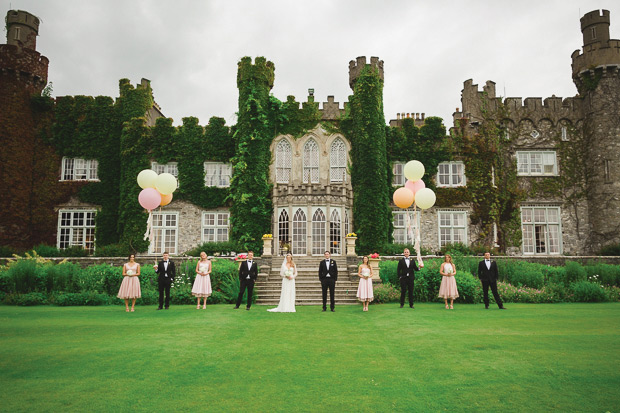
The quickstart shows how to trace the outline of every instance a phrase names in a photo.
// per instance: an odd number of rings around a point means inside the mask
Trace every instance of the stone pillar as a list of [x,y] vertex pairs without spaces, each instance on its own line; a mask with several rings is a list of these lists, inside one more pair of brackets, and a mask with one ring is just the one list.
[[346,236],[348,237],[345,237],[346,241],[346,255],[349,256],[356,256],[355,247],[357,237],[350,236]]
[[272,255],[272,251],[273,237],[271,236],[264,236],[262,237],[263,245],[263,251],[262,255],[265,256],[270,256]]
[[381,260],[380,258],[369,258],[369,263],[372,270],[373,275],[372,277],[373,281],[380,282],[381,282],[381,279],[379,274],[380,272],[379,264]]

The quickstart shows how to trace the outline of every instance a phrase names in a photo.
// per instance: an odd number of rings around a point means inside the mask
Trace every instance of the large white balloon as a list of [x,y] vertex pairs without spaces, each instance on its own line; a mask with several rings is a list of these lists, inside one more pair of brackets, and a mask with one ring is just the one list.
[[150,169],[147,169],[140,172],[137,177],[137,181],[139,185],[142,189],[151,188],[155,188],[155,181],[158,176],[156,172]]
[[429,188],[424,188],[417,191],[415,195],[415,203],[419,208],[424,210],[430,208],[434,205],[436,200],[436,196],[434,192]]
[[163,195],[167,195],[173,193],[177,188],[177,180],[172,174],[168,173],[163,173],[159,175],[155,181],[155,188]]
[[417,181],[423,177],[425,170],[424,166],[420,161],[415,160],[407,162],[404,167],[404,174],[407,179],[413,182]]

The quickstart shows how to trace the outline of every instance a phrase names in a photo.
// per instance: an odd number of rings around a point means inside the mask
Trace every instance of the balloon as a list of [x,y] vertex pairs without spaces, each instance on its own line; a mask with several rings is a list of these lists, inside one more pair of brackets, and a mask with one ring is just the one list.
[[429,188],[424,188],[419,190],[415,195],[415,200],[417,207],[424,210],[430,208],[434,205],[436,200],[436,196],[434,192]]
[[424,166],[420,161],[414,160],[406,163],[404,167],[404,174],[406,178],[414,182],[419,180],[423,177],[425,170]]
[[150,211],[160,205],[162,199],[160,193],[156,189],[152,188],[146,188],[141,191],[138,197],[139,202],[142,207]]
[[414,195],[421,189],[425,188],[425,183],[421,179],[414,182],[413,182],[409,180],[405,183],[405,187],[412,191]]
[[158,175],[155,181],[155,188],[163,195],[167,195],[173,193],[177,188],[177,180],[172,174],[168,173],[163,173]]
[[393,197],[394,202],[398,207],[403,209],[407,208],[413,204],[414,198],[414,194],[408,188],[403,187],[398,189],[394,192]]
[[139,185],[142,189],[151,188],[155,188],[155,181],[158,176],[156,172],[150,169],[147,169],[140,172],[137,177],[137,181]]
[[173,195],[174,194],[168,194],[166,195],[161,195],[161,201],[160,206],[164,206],[168,205],[172,201]]

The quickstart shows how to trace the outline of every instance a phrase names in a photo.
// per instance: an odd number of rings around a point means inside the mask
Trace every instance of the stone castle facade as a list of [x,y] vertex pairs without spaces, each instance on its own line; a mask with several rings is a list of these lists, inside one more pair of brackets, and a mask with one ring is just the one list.
[[[593,254],[606,245],[620,243],[620,42],[609,38],[610,15],[607,10],[590,12],[582,17],[583,50],[572,53],[573,80],[580,94],[570,98],[501,98],[496,96],[495,84],[489,80],[481,89],[470,80],[465,81],[461,100],[462,108],[454,113],[454,122],[468,121],[468,133],[476,133],[484,119],[484,110],[496,111],[503,106],[508,115],[501,121],[511,141],[511,154],[517,161],[519,185],[528,191],[528,197],[520,206],[522,238],[521,246],[506,246],[509,253],[529,255]],[[273,138],[270,177],[272,185],[274,251],[281,253],[289,250],[298,255],[320,255],[328,248],[336,255],[344,255],[345,236],[356,229],[351,215],[354,197],[348,170],[351,142],[342,134],[319,124],[299,137],[280,135]],[[12,107],[11,111],[0,110],[1,143],[17,153],[23,152],[19,145],[33,148],[36,144],[37,117],[30,109],[30,96],[40,94],[47,82],[48,59],[36,52],[39,19],[24,11],[9,11],[7,18],[7,45],[0,45],[0,102],[2,107]],[[155,214],[155,242],[148,252],[159,253],[165,250],[178,254],[205,242],[230,240],[230,212],[226,206],[205,210],[186,201],[174,201]],[[471,207],[465,203],[448,208],[435,207],[414,217],[421,227],[422,245],[430,251],[438,251],[446,243],[460,242],[470,244],[476,240],[480,229],[471,223]],[[71,199],[55,206],[55,228],[31,222],[37,231],[54,231],[57,247],[80,246],[94,248],[95,219],[99,206]],[[562,175],[567,169],[557,151],[557,142],[581,141],[588,152],[584,154],[586,168],[581,176],[585,190],[582,197],[568,199],[566,194],[549,194],[533,191],[538,181]],[[62,158],[57,166],[60,180],[97,181],[97,165],[88,159]],[[0,150],[0,171],[17,185],[31,185],[35,172],[27,173],[31,159],[26,156],[16,158]],[[453,188],[467,185],[467,172],[458,158],[441,164],[435,181],[438,187]],[[228,187],[231,175],[230,163],[205,162],[205,185]],[[28,204],[28,199],[7,199],[0,197],[2,216],[0,228],[5,234],[24,224],[8,213]],[[384,77],[383,60],[359,57],[349,63],[350,85],[352,89],[362,69],[370,63]],[[336,121],[346,110],[330,96],[319,108],[323,121]],[[394,207],[394,238],[396,243],[408,243],[405,215]],[[416,126],[424,125],[425,114],[403,114],[390,122],[390,126],[399,127],[405,118],[412,117]],[[403,184],[402,166],[408,159],[393,164],[395,188]],[[152,162],[155,171],[175,173],[178,165],[174,162],[163,165]],[[146,115],[151,125],[163,114],[155,103]],[[0,244],[11,244],[11,237],[2,237]],[[315,102],[310,90],[309,102]]]

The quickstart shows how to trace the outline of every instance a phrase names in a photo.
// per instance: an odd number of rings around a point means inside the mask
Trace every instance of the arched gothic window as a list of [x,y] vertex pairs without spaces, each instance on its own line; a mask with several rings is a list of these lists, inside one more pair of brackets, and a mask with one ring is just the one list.
[[331,214],[330,223],[330,245],[329,249],[332,254],[341,254],[341,224],[340,215],[337,209],[333,209]]
[[325,247],[326,235],[326,218],[324,213],[321,208],[318,208],[313,215],[312,222],[312,255],[318,255],[323,254],[326,249]]
[[330,182],[346,182],[346,170],[347,160],[346,147],[344,142],[340,138],[336,138],[333,142],[331,146],[330,157]]
[[319,149],[318,145],[314,139],[309,139],[304,146],[303,167],[303,183],[319,183]]
[[281,251],[284,253],[283,246],[288,243],[290,249],[290,241],[289,222],[289,218],[288,214],[286,210],[282,210],[279,216],[278,223],[278,238]]
[[303,255],[307,254],[306,245],[306,236],[307,232],[306,227],[306,222],[307,220],[306,215],[300,207],[296,212],[293,218],[292,237],[292,254],[297,255]]
[[291,173],[292,161],[292,149],[290,143],[286,139],[282,139],[276,146],[276,157],[275,161],[276,165],[276,183],[289,183]]

